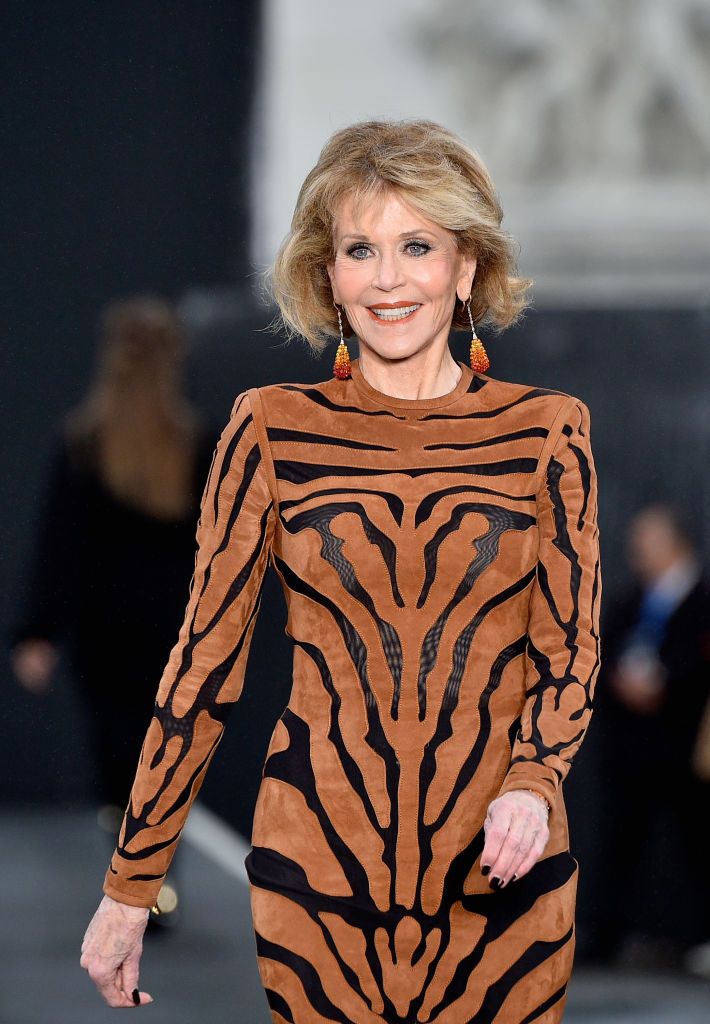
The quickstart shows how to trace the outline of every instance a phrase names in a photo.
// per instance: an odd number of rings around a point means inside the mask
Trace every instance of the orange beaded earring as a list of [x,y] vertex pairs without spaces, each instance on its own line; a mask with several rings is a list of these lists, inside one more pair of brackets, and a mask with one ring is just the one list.
[[338,316],[340,336],[340,342],[336,351],[335,361],[333,366],[334,376],[339,379],[348,379],[351,375],[351,368],[349,351],[345,342],[343,334],[342,321],[340,309],[337,304],[333,302],[337,312]]
[[472,336],[470,348],[470,364],[473,371],[484,373],[490,367],[490,362],[483,344],[476,334],[471,311],[469,298],[464,304],[467,309],[472,331]]

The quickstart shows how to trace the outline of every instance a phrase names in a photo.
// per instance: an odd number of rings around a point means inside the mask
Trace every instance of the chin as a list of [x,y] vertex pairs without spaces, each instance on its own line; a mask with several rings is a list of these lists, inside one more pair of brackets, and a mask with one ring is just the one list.
[[412,335],[403,334],[398,337],[393,337],[389,339],[380,337],[371,340],[366,334],[357,336],[365,346],[384,359],[402,359],[410,357],[427,347],[428,341]]
[[418,352],[421,346],[417,346],[408,344],[396,345],[392,344],[388,345],[366,343],[368,347],[380,357],[385,360],[397,361],[409,358]]

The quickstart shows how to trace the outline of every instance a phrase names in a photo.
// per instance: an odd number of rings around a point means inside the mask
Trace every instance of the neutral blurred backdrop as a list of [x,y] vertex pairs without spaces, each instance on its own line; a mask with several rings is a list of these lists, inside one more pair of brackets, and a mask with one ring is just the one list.
[[[444,123],[480,153],[498,188],[508,229],[520,242],[519,270],[535,280],[532,308],[518,327],[485,342],[494,377],[567,390],[588,403],[599,482],[604,611],[609,616],[633,586],[627,543],[633,517],[650,503],[676,502],[688,513],[699,563],[706,566],[710,550],[710,0],[378,0],[179,0],[175,2],[60,4],[8,1],[3,12],[2,91],[6,142],[1,171],[4,245],[0,358],[3,580],[1,615],[8,637],[28,600],[58,421],[82,396],[95,366],[99,312],[109,300],[137,294],[158,294],[176,305],[186,335],[185,391],[217,437],[237,393],[249,385],[330,378],[336,341],[320,360],[265,329],[275,313],[257,283],[288,229],[299,186],[331,132],[357,119],[426,117]],[[78,963],[81,936],[100,896],[109,847],[99,833],[95,773],[80,696],[69,659],[61,657],[46,694],[31,693],[14,677],[7,643],[3,646],[0,778],[2,892],[0,896],[0,1022],[100,1021],[108,1013]],[[154,1020],[257,1023],[269,1019],[256,972],[243,865],[266,743],[289,694],[291,656],[279,583],[268,577],[245,685],[185,833],[181,885],[185,913],[174,933],[146,943],[141,984],[155,995]],[[710,956],[687,957],[695,887],[668,808],[659,805],[629,884],[632,926],[622,955],[606,963],[594,939],[608,914],[602,880],[618,853],[605,839],[615,781],[603,757],[604,697],[566,784],[573,850],[581,864],[578,912],[578,959],[565,1019],[589,1022],[707,1021],[710,1008]],[[467,359],[469,337],[456,333],[450,342],[456,358]],[[698,811],[699,834],[710,807]]]

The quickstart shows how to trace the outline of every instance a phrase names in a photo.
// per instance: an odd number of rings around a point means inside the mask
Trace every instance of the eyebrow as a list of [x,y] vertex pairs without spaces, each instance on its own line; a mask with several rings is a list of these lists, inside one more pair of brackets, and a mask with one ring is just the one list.
[[[420,228],[403,232],[398,236],[401,238],[408,237],[414,235],[428,234],[432,235],[434,233],[424,228]],[[368,240],[368,236],[361,234],[347,234],[342,236],[341,241],[349,238],[361,240]]]

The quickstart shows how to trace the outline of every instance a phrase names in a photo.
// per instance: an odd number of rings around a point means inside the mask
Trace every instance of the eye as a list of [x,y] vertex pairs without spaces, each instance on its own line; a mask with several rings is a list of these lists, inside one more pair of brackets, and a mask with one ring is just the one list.
[[[346,251],[348,256],[360,261],[365,260],[371,251],[369,247],[363,243],[353,243]],[[432,249],[430,244],[420,240],[410,240],[405,243],[404,248],[409,251],[415,250],[411,255],[422,256]]]
[[353,257],[358,260],[364,259],[365,257],[356,255],[357,252],[369,252],[369,249],[361,243],[357,243],[347,248],[347,254]]

